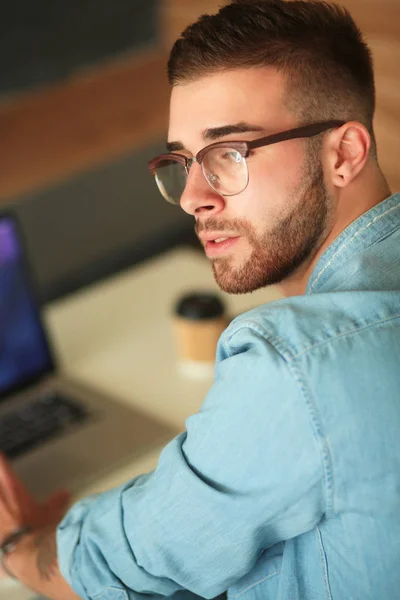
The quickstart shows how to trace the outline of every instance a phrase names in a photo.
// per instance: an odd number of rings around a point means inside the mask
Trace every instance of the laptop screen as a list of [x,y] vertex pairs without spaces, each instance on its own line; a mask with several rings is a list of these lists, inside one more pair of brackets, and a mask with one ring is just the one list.
[[0,398],[10,392],[31,382],[52,369],[52,359],[40,319],[38,307],[34,299],[29,282],[28,272],[24,259],[22,246],[15,222],[11,216],[0,216]]

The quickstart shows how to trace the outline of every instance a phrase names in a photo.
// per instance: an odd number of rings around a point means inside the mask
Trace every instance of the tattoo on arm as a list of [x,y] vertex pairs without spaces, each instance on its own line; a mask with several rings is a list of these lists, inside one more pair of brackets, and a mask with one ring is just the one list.
[[36,564],[41,578],[49,581],[58,571],[57,551],[56,540],[56,534],[54,529],[48,529],[43,532],[36,538],[35,543],[37,550]]

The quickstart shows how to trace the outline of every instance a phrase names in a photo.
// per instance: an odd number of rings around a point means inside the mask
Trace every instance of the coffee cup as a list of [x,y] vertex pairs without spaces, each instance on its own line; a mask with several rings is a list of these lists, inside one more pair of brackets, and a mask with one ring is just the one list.
[[173,326],[180,369],[189,374],[206,374],[213,370],[215,359],[217,343],[220,336],[229,323],[225,313],[225,306],[217,294],[205,292],[191,292],[178,299],[174,308]]

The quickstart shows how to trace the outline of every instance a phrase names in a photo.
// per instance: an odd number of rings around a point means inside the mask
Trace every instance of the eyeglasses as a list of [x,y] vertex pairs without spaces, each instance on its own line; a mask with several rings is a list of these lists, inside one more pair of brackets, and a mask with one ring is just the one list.
[[199,151],[195,157],[188,158],[184,155],[174,152],[160,155],[148,162],[149,171],[155,178],[158,187],[163,197],[171,204],[178,205],[186,185],[187,178],[191,167],[194,162],[201,165],[204,177],[213,190],[223,196],[236,196],[246,189],[249,181],[248,167],[246,160],[251,150],[273,144],[292,139],[313,137],[329,129],[336,128],[344,125],[346,121],[332,120],[300,127],[260,138],[249,142],[243,141],[222,141],[211,144]]

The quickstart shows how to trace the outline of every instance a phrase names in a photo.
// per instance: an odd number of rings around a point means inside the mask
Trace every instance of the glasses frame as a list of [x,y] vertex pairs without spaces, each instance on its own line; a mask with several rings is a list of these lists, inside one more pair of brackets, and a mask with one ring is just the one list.
[[[172,152],[159,155],[148,162],[148,168],[151,174],[156,177],[156,171],[161,162],[171,160],[183,165],[188,175],[192,164],[196,162],[201,166],[206,180],[212,189],[214,189],[204,172],[203,163],[204,157],[211,149],[223,147],[238,151],[244,160],[248,157],[251,150],[289,140],[303,138],[309,138],[331,129],[343,126],[347,122],[340,120],[331,120],[307,125],[262,137],[251,141],[238,141],[230,140],[215,142],[202,148],[194,157],[188,157],[178,152]],[[230,195],[236,195],[242,192],[238,192]]]

